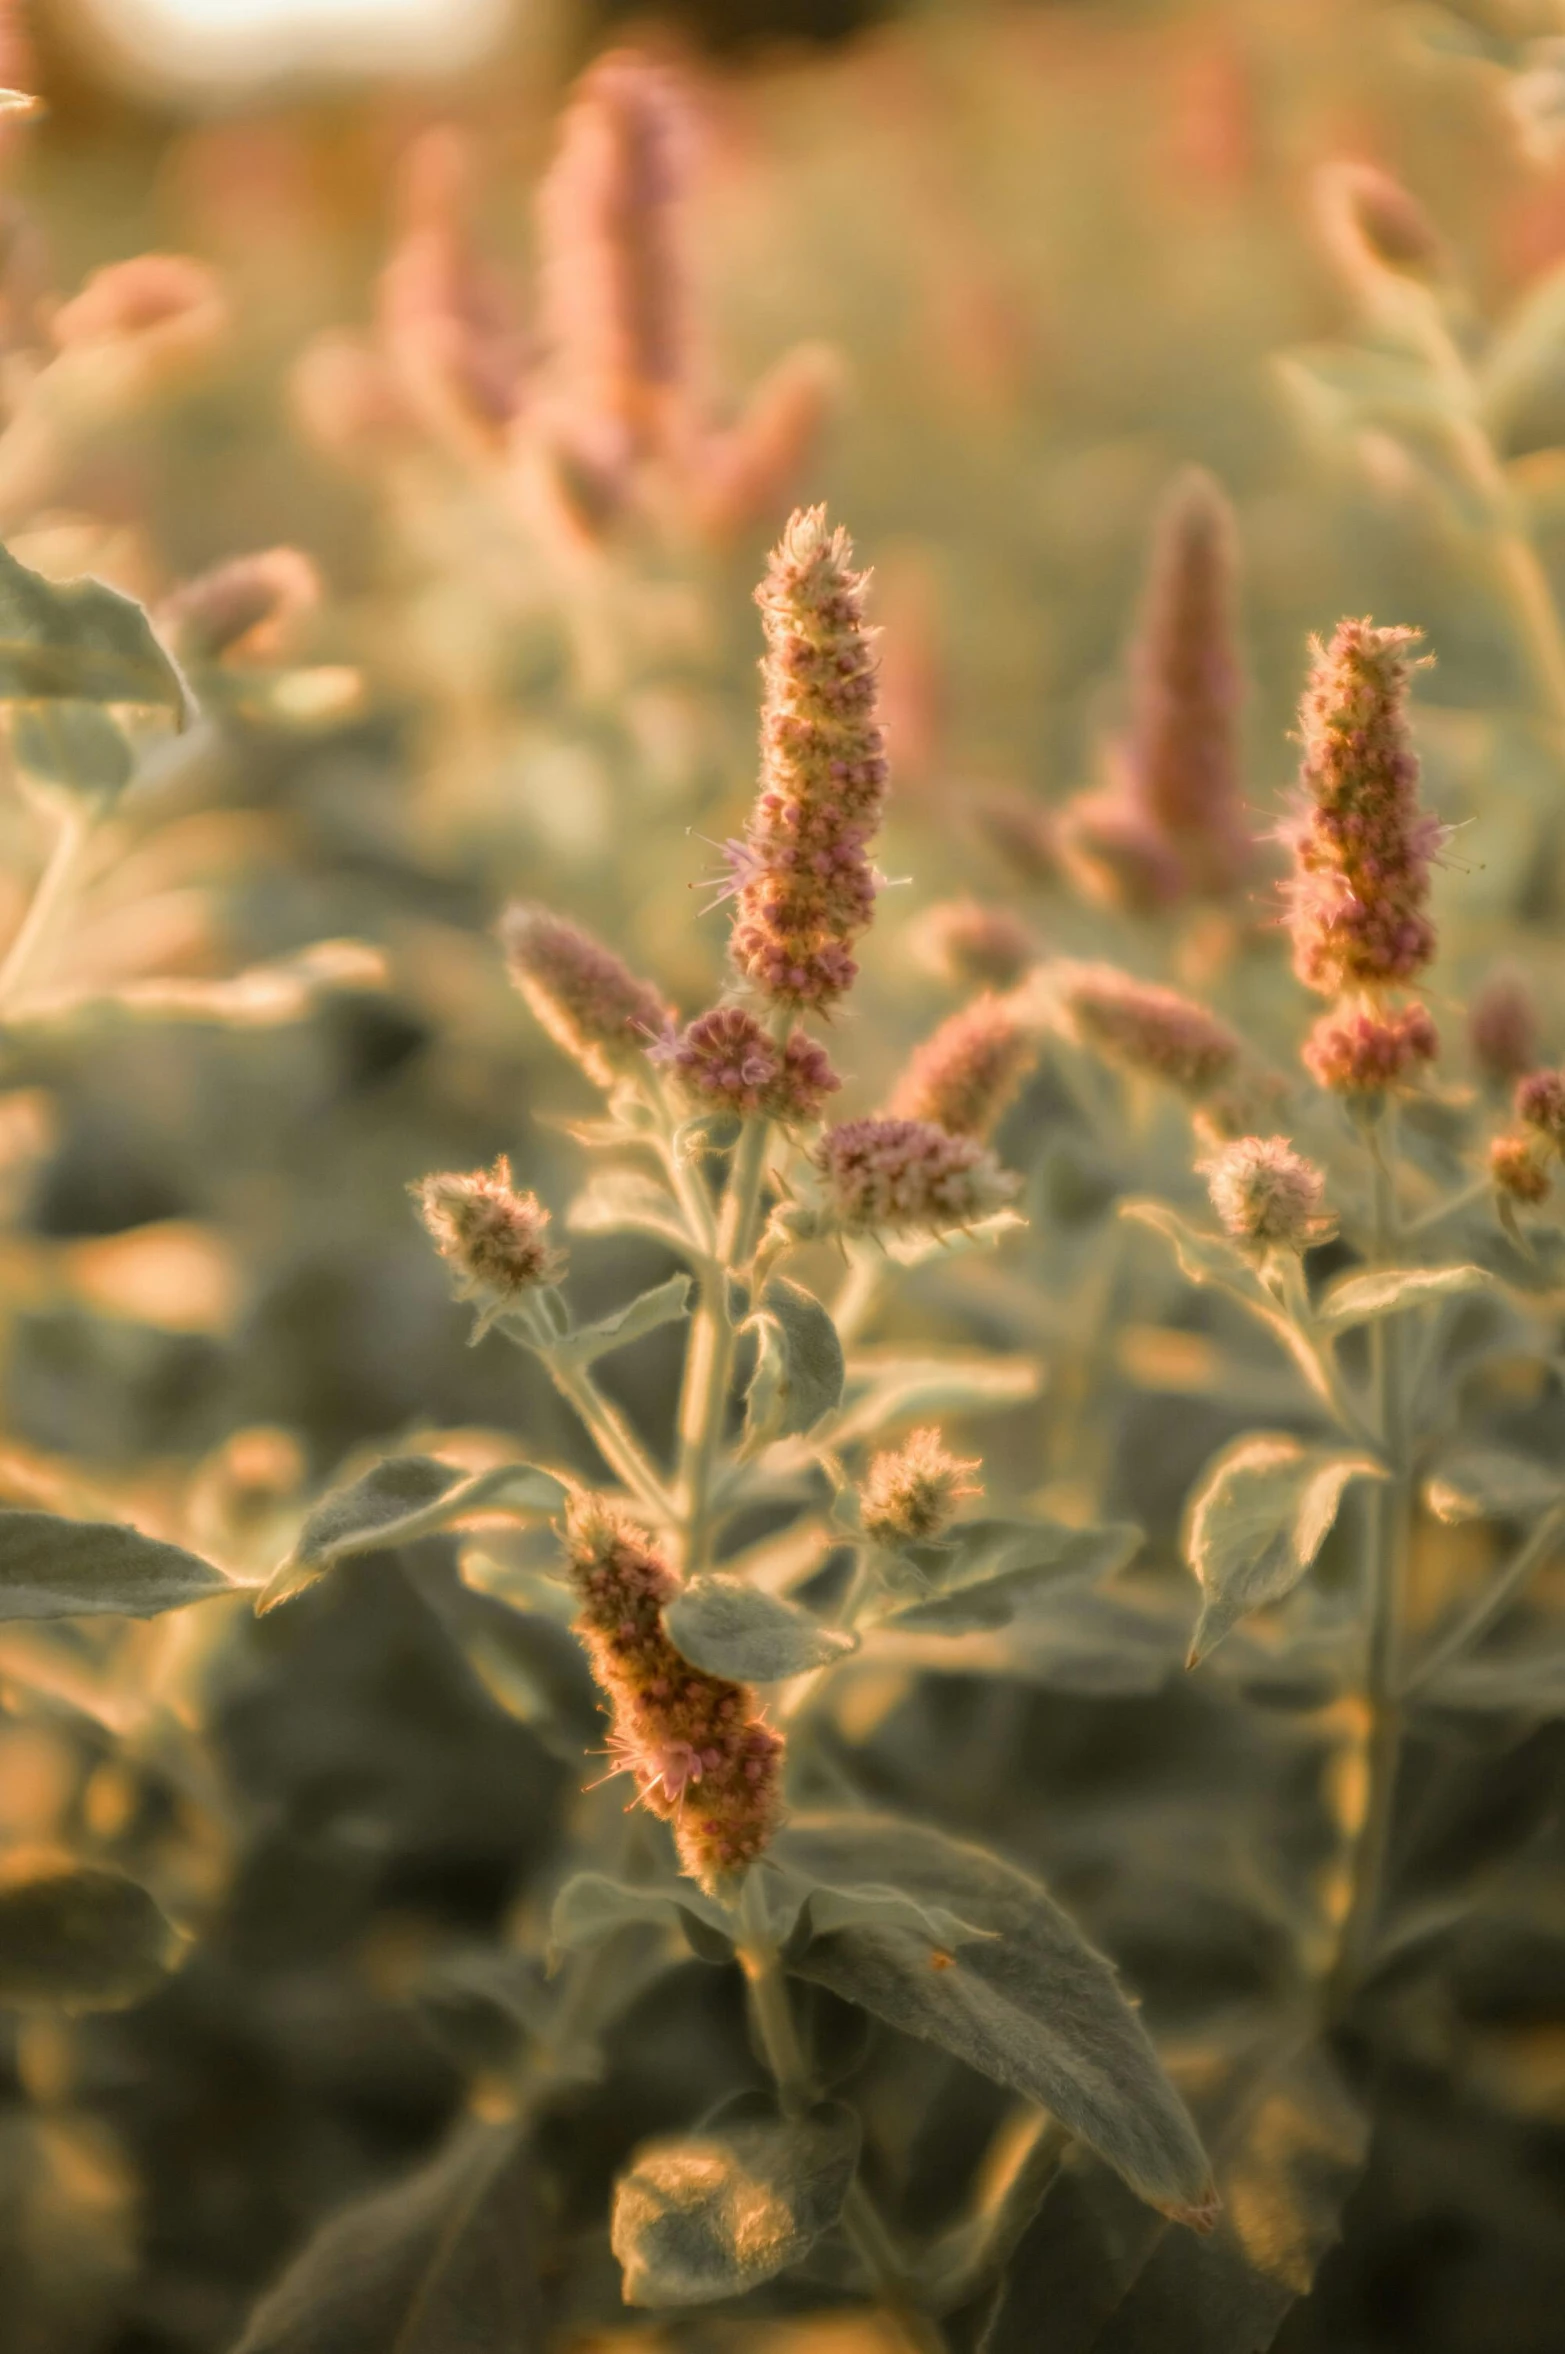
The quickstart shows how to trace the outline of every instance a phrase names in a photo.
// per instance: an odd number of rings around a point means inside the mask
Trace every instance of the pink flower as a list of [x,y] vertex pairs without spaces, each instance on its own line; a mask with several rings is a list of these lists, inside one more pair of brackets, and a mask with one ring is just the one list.
[[914,927],[915,945],[922,961],[946,981],[1004,989],[1018,983],[1040,956],[1039,942],[1028,924],[1009,909],[968,899],[940,903],[927,909]]
[[1535,1065],[1538,1052],[1538,1025],[1535,1004],[1525,981],[1515,971],[1503,968],[1492,973],[1474,997],[1469,1010],[1469,1041],[1473,1057],[1485,1079],[1500,1085],[1515,1081]]
[[640,1802],[671,1825],[683,1868],[707,1887],[752,1862],[767,1846],[780,1819],[783,1742],[763,1721],[750,1688],[695,1668],[683,1659],[667,1635],[662,1612],[679,1590],[679,1581],[640,1529],[604,1498],[579,1493],[568,1507],[565,1544],[568,1569],[581,1604],[575,1626],[612,1713],[610,1751],[618,1769],[632,1773]]
[[233,558],[185,582],[164,601],[157,618],[183,661],[275,660],[283,653],[291,629],[320,602],[320,579],[311,558],[296,548],[280,546]]
[[1301,1251],[1335,1233],[1335,1220],[1324,1212],[1324,1177],[1319,1168],[1296,1153],[1286,1138],[1249,1136],[1224,1145],[1202,1165],[1213,1206],[1227,1235],[1243,1244]]
[[509,1160],[502,1154],[488,1171],[431,1174],[412,1188],[424,1224],[439,1252],[459,1274],[461,1296],[483,1300],[496,1313],[530,1290],[559,1281],[567,1259],[547,1241],[550,1216],[533,1194],[514,1191]]
[[1406,704],[1418,631],[1346,619],[1327,647],[1314,643],[1315,665],[1300,709],[1305,752],[1301,778],[1307,806],[1283,831],[1296,863],[1287,898],[1297,976],[1324,995],[1404,984],[1433,959],[1436,942],[1428,907],[1431,862],[1444,833],[1439,821],[1418,808],[1418,764],[1407,727]]
[[609,1087],[620,1073],[635,1066],[649,1045],[668,1027],[671,1009],[656,987],[632,974],[619,958],[576,926],[537,905],[516,904],[502,918],[501,936],[512,978],[546,1033],[600,1085]]
[[1321,1018],[1311,1030],[1302,1050],[1304,1064],[1319,1085],[1334,1092],[1352,1095],[1375,1094],[1402,1083],[1437,1056],[1439,1045],[1437,1030],[1425,1006],[1415,1003],[1398,1012],[1383,1015],[1351,1007],[1339,1007]]
[[954,1136],[926,1121],[880,1116],[846,1122],[827,1131],[812,1158],[822,1182],[827,1230],[856,1233],[918,1229],[935,1232],[972,1224],[1009,1204],[1018,1188],[1018,1179],[1002,1169],[991,1153],[973,1138]]
[[888,1546],[937,1540],[951,1523],[962,1500],[981,1495],[982,1486],[967,1476],[981,1468],[979,1459],[956,1459],[946,1448],[939,1428],[925,1427],[913,1431],[901,1448],[875,1456],[858,1494],[864,1531],[877,1542]]
[[731,951],[736,968],[773,1002],[825,1007],[845,993],[857,973],[850,946],[871,920],[877,883],[867,852],[879,822],[888,773],[876,711],[876,684],[870,633],[863,620],[864,575],[853,570],[847,535],[827,528],[824,507],[794,514],[773,554],[758,595],[765,629],[761,786],[737,865]]
[[949,1018],[915,1051],[894,1090],[888,1108],[893,1117],[934,1123],[952,1134],[983,1138],[991,1133],[1037,1058],[1036,1036],[1021,1020],[1014,1006],[995,994],[985,994]]
[[669,1069],[684,1096],[699,1108],[748,1116],[761,1115],[791,1126],[816,1119],[827,1096],[841,1085],[823,1048],[798,1029],[780,1046],[750,1011],[737,1005],[721,1005],[694,1019],[681,1033],[670,1035],[651,1050],[653,1059]]
[[1536,1135],[1509,1133],[1494,1139],[1489,1147],[1489,1168],[1496,1190],[1509,1199],[1535,1205],[1546,1199],[1551,1191],[1551,1179],[1544,1150]]
[[1057,983],[1058,1001],[1067,1025],[1080,1042],[1128,1070],[1165,1081],[1190,1096],[1202,1096],[1234,1073],[1240,1058],[1240,1040],[1227,1024],[1206,1008],[1171,989],[1143,981],[1110,965],[1063,965]]
[[1522,1078],[1515,1089],[1514,1105],[1517,1115],[1524,1125],[1543,1134],[1556,1148],[1565,1149],[1565,1075],[1553,1070],[1538,1070]]

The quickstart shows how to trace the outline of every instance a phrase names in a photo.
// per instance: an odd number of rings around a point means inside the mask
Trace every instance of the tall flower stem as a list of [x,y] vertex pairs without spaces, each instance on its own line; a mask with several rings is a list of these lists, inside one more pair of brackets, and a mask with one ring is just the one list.
[[770,1125],[763,1116],[745,1120],[733,1157],[718,1222],[715,1264],[703,1277],[701,1302],[691,1332],[680,1418],[681,1459],[677,1511],[684,1531],[683,1565],[686,1576],[698,1574],[706,1567],[711,1544],[713,1475],[720,1444],[735,1351],[736,1330],[729,1293],[730,1278],[754,1253]]
[[[1402,1612],[1412,1518],[1413,1486],[1403,1334],[1396,1315],[1377,1318],[1370,1331],[1372,1409],[1388,1476],[1370,1490],[1364,1583],[1367,1625],[1363,1701],[1367,1717],[1365,1805],[1351,1860],[1348,1902],[1326,1988],[1328,2007],[1337,2014],[1348,2005],[1371,1957],[1379,1925],[1390,1845],[1403,1724],[1398,1686]],[[1376,1264],[1394,1263],[1399,1232],[1393,1173],[1395,1130],[1389,1112],[1371,1136],[1373,1254]]]
[[[739,1911],[744,1936],[739,1955],[748,1982],[757,2036],[777,2086],[779,2102],[785,2117],[806,2116],[819,2097],[805,2049],[799,2036],[779,1955],[766,1922],[758,1883],[751,1873],[742,1888]],[[939,2324],[912,2302],[909,2268],[867,2187],[856,2176],[840,2216],[843,2231],[915,2354],[949,2354],[947,2339]]]

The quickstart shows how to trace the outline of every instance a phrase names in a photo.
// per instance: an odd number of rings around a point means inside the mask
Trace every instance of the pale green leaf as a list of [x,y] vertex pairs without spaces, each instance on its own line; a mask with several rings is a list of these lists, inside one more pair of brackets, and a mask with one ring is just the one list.
[[622,1348],[667,1324],[685,1319],[689,1315],[692,1278],[680,1273],[644,1293],[623,1308],[587,1326],[576,1328],[558,1344],[559,1353],[578,1364],[589,1364],[610,1351]]
[[668,1634],[684,1658],[710,1674],[750,1683],[772,1683],[827,1665],[855,1648],[854,1636],[825,1626],[799,1605],[719,1573],[704,1576],[687,1584],[664,1613]]
[[1565,1477],[1533,1458],[1498,1448],[1463,1449],[1444,1460],[1425,1485],[1424,1496],[1428,1508],[1438,1520],[1450,1525],[1478,1519],[1527,1519],[1551,1508],[1565,1499]]
[[1100,2152],[1148,2202],[1190,2220],[1205,2216],[1211,2196],[1210,2173],[1196,2132],[1111,1968],[1035,1881],[991,1855],[920,1825],[872,1815],[796,1817],[777,1842],[781,1861],[819,1882],[847,1889],[881,1882],[995,1935],[950,1951],[903,1927],[855,1925],[815,1938],[789,1967],[905,2033],[939,2045],[981,2073],[1046,2108],[1081,2141]]
[[850,2111],[834,2104],[799,2119],[743,2120],[642,2145],[615,2187],[611,2227],[612,2248],[624,2271],[624,2298],[631,2304],[657,2310],[710,2303],[742,2294],[795,2265],[839,2218],[857,2163],[858,2129]]
[[1451,1267],[1400,1269],[1378,1269],[1342,1278],[1324,1294],[1317,1312],[1317,1321],[1328,1330],[1339,1331],[1400,1311],[1496,1287],[1495,1277],[1480,1267],[1464,1265]]
[[1094,1581],[1114,1574],[1132,1558],[1143,1538],[1133,1524],[1118,1523],[1080,1528],[1042,1518],[1025,1521],[981,1520],[958,1527],[948,1544],[909,1548],[904,1558],[923,1589],[914,1601],[898,1603],[880,1622],[898,1631],[953,1633],[1007,1625],[1022,1611],[1040,1582]]
[[236,1590],[223,1572],[199,1557],[123,1524],[74,1521],[37,1510],[0,1510],[0,1620],[55,1618],[102,1614],[147,1617]]
[[1255,1291],[1254,1268],[1234,1244],[1222,1236],[1201,1232],[1189,1226],[1170,1206],[1160,1201],[1137,1199],[1121,1203],[1119,1215],[1160,1235],[1173,1249],[1177,1264],[1187,1280],[1199,1286],[1214,1283]]
[[1041,1385],[1041,1368],[1031,1358],[973,1351],[912,1354],[889,1348],[858,1351],[848,1362],[843,1408],[829,1428],[834,1447],[876,1435],[890,1427],[948,1415],[993,1412],[1035,1397]]
[[175,666],[156,638],[144,611],[134,600],[92,578],[56,584],[23,566],[6,548],[0,546],[0,700],[34,702],[61,699],[165,708],[183,717],[186,707],[185,689]]
[[[639,1171],[615,1170],[600,1172],[570,1206],[565,1222],[571,1231],[592,1236],[631,1232],[647,1235],[682,1255],[691,1255],[695,1246],[675,1197],[663,1186]],[[624,1134],[616,1128],[604,1142],[624,1144]]]
[[690,1916],[732,1946],[735,1929],[725,1909],[690,1883],[681,1883],[677,1889],[629,1885],[592,1870],[574,1874],[559,1891],[550,1916],[550,1943],[555,1952],[589,1950],[628,1927],[648,1927],[683,1934]]
[[481,1513],[505,1512],[525,1516],[550,1516],[563,1508],[572,1491],[557,1475],[527,1463],[501,1465],[467,1479],[451,1464],[421,1455],[383,1459],[358,1480],[328,1496],[309,1516],[291,1553],[257,1596],[256,1610],[261,1615],[315,1583],[334,1561],[358,1553],[394,1548],[439,1533]]
[[1383,1467],[1370,1454],[1309,1446],[1286,1434],[1252,1434],[1226,1447],[1209,1465],[1191,1504],[1185,1555],[1202,1588],[1203,1607],[1191,1646],[1191,1664],[1203,1657],[1241,1617],[1288,1594],[1314,1561],[1335,1519],[1345,1487],[1356,1477],[1384,1477]]
[[813,1295],[785,1279],[775,1276],[763,1288],[756,1320],[765,1328],[755,1381],[747,1400],[747,1430],[767,1440],[806,1434],[840,1404],[846,1375],[842,1347],[831,1315]]
[[51,785],[63,786],[89,800],[111,801],[130,780],[135,766],[131,747],[123,731],[99,704],[64,699],[52,702],[17,705],[12,722],[12,744],[18,765],[30,776]]
[[25,1853],[11,1858],[0,1875],[0,2007],[73,2011],[121,2008],[143,1999],[171,1967],[179,1947],[175,1932],[145,1887],[117,1871],[50,1857],[34,1860]]

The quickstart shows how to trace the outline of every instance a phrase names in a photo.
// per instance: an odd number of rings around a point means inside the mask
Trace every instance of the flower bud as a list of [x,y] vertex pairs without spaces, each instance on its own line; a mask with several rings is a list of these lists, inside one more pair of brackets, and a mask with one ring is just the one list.
[[609,1087],[622,1072],[635,1068],[648,1047],[669,1025],[672,1010],[655,986],[634,976],[618,957],[573,924],[534,904],[515,904],[502,918],[501,935],[512,979],[545,1031],[600,1086]]
[[797,1028],[781,1046],[747,1008],[724,1004],[694,1019],[680,1034],[670,1034],[651,1049],[652,1059],[670,1070],[682,1094],[696,1108],[746,1117],[760,1115],[787,1125],[802,1125],[818,1117],[826,1096],[841,1086],[823,1048]]
[[488,1171],[434,1173],[411,1188],[424,1224],[441,1256],[453,1266],[459,1277],[459,1296],[483,1302],[487,1319],[502,1312],[529,1291],[559,1281],[568,1261],[546,1240],[551,1217],[533,1194],[514,1191],[509,1160],[502,1154]]
[[1017,984],[1039,959],[1040,946],[1029,924],[1009,909],[966,899],[941,903],[927,909],[912,928],[912,945],[926,967],[948,982],[1004,989]]
[[1150,915],[1175,904],[1185,892],[1186,878],[1180,858],[1145,806],[1121,781],[1074,795],[1060,812],[1056,837],[1061,868],[1079,895],[1091,903],[1131,914]]
[[1002,1168],[991,1153],[973,1138],[955,1136],[928,1122],[894,1117],[872,1117],[847,1122],[827,1130],[811,1159],[822,1182],[827,1230],[849,1234],[909,1230],[940,1232],[973,1224],[1010,1204],[1020,1180]]
[[858,1494],[862,1521],[866,1535],[884,1546],[934,1541],[945,1533],[962,1501],[982,1494],[982,1485],[966,1476],[982,1468],[979,1459],[959,1459],[948,1453],[938,1428],[926,1427],[913,1431],[901,1448],[875,1456]]
[[1553,1070],[1537,1070],[1522,1078],[1515,1089],[1514,1106],[1517,1116],[1525,1126],[1537,1132],[1558,1150],[1565,1150],[1565,1075]]
[[1305,1067],[1321,1087],[1343,1095],[1372,1095],[1408,1082],[1421,1067],[1433,1061],[1439,1050],[1438,1032],[1426,1008],[1416,1002],[1397,1012],[1383,1015],[1349,1007],[1335,1009],[1315,1023],[1301,1050]]
[[1242,1050],[1237,1035],[1210,1010],[1168,988],[1143,981],[1114,967],[1100,964],[1067,964],[1043,970],[1041,978],[1076,1041],[1132,1072],[1162,1081],[1197,1099],[1235,1074]]
[[1223,1146],[1202,1164],[1213,1206],[1226,1234],[1243,1245],[1302,1251],[1331,1237],[1337,1222],[1323,1210],[1325,1178],[1319,1168],[1296,1153],[1286,1138],[1248,1136]]
[[1509,1133],[1492,1140],[1489,1150],[1490,1174],[1497,1192],[1506,1199],[1536,1206],[1547,1198],[1552,1187],[1545,1148],[1535,1134]]
[[984,1138],[990,1135],[1038,1057],[1037,1039],[1010,1002],[988,993],[950,1017],[914,1053],[893,1092],[887,1109],[892,1117],[934,1123],[952,1134]]
[[764,1723],[751,1689],[692,1666],[677,1651],[665,1628],[663,1611],[679,1591],[679,1580],[640,1529],[606,1499],[581,1493],[567,1509],[565,1544],[568,1571],[581,1605],[575,1628],[611,1710],[610,1752],[617,1770],[632,1774],[640,1802],[671,1826],[683,1868],[707,1888],[753,1861],[767,1846],[780,1820],[783,1740]]
[[1473,999],[1469,1011],[1469,1042],[1474,1060],[1485,1079],[1498,1086],[1512,1083],[1534,1067],[1538,1054],[1538,1020],[1532,994],[1522,976],[1512,969],[1502,968],[1490,974]]

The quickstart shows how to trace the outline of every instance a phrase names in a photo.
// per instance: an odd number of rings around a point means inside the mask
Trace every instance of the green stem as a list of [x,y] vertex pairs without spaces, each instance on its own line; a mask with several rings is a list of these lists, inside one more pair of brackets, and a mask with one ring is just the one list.
[[[1390,1846],[1402,1733],[1398,1685],[1402,1607],[1412,1518],[1413,1484],[1401,1320],[1390,1316],[1377,1319],[1370,1330],[1371,1385],[1381,1449],[1390,1475],[1370,1491],[1365,1564],[1366,1648],[1363,1698],[1368,1717],[1365,1809],[1352,1854],[1348,1903],[1325,1991],[1328,2008],[1337,2015],[1348,2005],[1372,1955],[1380,1918]],[[1398,1229],[1392,1166],[1394,1133],[1389,1113],[1371,1141],[1374,1260],[1379,1265],[1395,1264]]]
[[82,854],[98,816],[97,804],[72,802],[64,807],[55,841],[26,913],[0,966],[0,1016],[11,1014],[27,975],[53,937],[57,921],[74,885]]
[[[747,1875],[741,1893],[739,1911],[743,1934],[740,1958],[748,1983],[758,2038],[777,2087],[779,2104],[786,2118],[807,2116],[820,2094],[797,2028],[778,1951],[766,1925],[759,1882],[753,1872]],[[937,2322],[913,2302],[909,2268],[865,2183],[856,2177],[847,2194],[840,2221],[845,2235],[916,2354],[949,2354],[945,2334]]]
[[746,1265],[754,1253],[770,1125],[763,1117],[745,1121],[735,1148],[718,1224],[715,1264],[703,1274],[701,1302],[691,1331],[680,1416],[681,1455],[677,1515],[684,1528],[684,1574],[697,1575],[706,1567],[711,1546],[713,1473],[722,1438],[736,1339],[729,1297],[729,1276]]
[[556,1388],[576,1412],[606,1462],[639,1503],[662,1524],[673,1517],[673,1503],[638,1438],[620,1409],[602,1393],[588,1371],[554,1349],[540,1351]]

